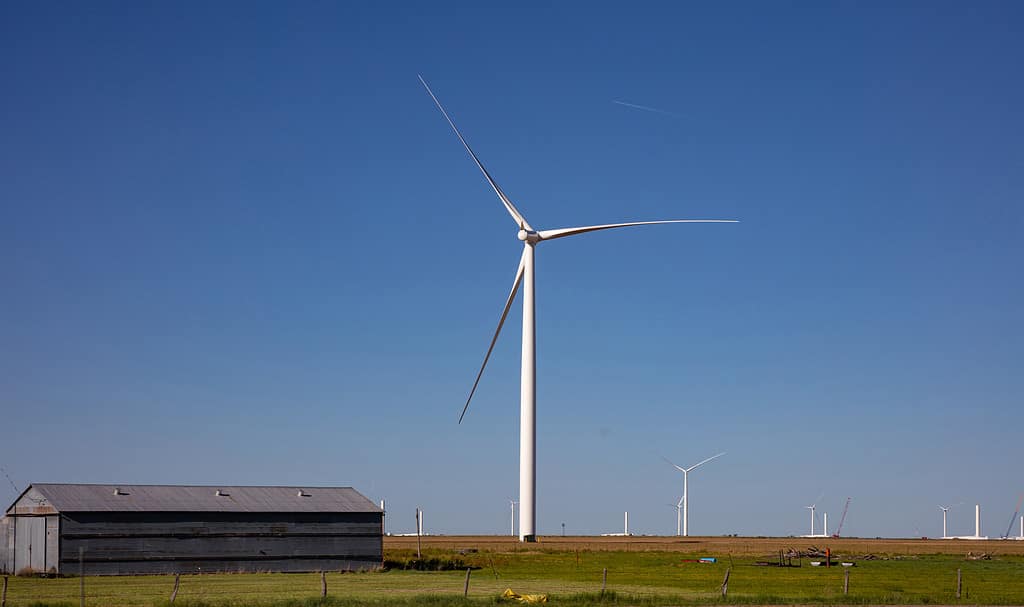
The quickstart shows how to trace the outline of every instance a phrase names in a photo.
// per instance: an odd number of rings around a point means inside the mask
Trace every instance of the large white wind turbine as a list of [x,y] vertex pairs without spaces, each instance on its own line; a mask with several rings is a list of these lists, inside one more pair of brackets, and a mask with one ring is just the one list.
[[[683,520],[682,533],[683,536],[688,536],[688,473],[700,466],[725,454],[725,452],[722,452],[699,462],[687,468],[680,467],[663,456],[664,460],[683,473],[683,493],[681,501],[683,511],[682,522]],[[677,525],[677,536],[678,534],[678,523]]]
[[511,290],[482,364],[459,419],[460,423],[466,412],[520,285],[523,289],[520,442],[520,524],[519,537],[521,541],[536,541],[536,422],[536,343],[534,273],[536,245],[541,242],[596,231],[633,226],[674,223],[735,223],[735,220],[713,220],[695,219],[630,222],[536,231],[499,186],[482,164],[424,79],[420,77],[421,82],[477,166],[515,222],[518,229],[518,239],[524,243],[523,251]]

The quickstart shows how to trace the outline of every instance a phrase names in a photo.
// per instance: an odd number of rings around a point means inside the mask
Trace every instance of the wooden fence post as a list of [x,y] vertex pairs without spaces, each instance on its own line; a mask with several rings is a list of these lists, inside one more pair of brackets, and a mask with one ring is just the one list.
[[727,594],[729,577],[730,577],[731,567],[727,568],[721,587],[721,593],[722,597],[726,597]]
[[79,566],[80,588],[80,607],[85,607],[85,588],[84,565],[84,546],[79,546]]
[[956,593],[955,595],[957,599],[961,599],[962,579],[961,570],[959,567],[957,571],[957,576]]
[[327,594],[327,589],[326,572],[321,570],[321,599],[326,598]]
[[850,569],[845,567],[844,574],[844,582],[843,591],[844,595],[848,594],[849,585]]
[[417,544],[417,559],[421,559],[421,537],[420,539],[421,531],[421,511],[417,506],[416,511],[416,522]]
[[602,584],[601,593],[602,596],[606,593],[607,577],[608,570],[606,566],[603,570]]
[[468,597],[468,592],[470,580],[471,568],[467,566],[466,573],[464,589],[464,598]]
[[8,584],[8,576],[4,575],[3,578],[2,588],[2,592],[0,592],[0,607],[6,607],[6,600]]
[[180,573],[176,573],[175,576],[174,585],[170,597],[169,601],[172,605],[175,600],[178,593],[180,582]]

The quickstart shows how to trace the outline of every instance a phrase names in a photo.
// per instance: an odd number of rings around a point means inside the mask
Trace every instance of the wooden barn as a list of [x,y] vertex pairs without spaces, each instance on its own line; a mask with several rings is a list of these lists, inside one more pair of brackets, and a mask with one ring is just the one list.
[[380,568],[383,558],[383,511],[351,487],[308,487],[33,484],[21,494],[0,521],[0,571],[78,574],[81,566],[86,575],[263,571],[284,572],[359,570]]

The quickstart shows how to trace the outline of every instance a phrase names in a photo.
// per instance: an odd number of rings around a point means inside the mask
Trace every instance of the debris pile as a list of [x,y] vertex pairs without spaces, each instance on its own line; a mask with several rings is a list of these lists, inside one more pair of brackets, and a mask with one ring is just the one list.
[[791,548],[783,554],[789,558],[824,558],[826,555],[826,551],[815,546],[811,546],[804,550],[796,550]]

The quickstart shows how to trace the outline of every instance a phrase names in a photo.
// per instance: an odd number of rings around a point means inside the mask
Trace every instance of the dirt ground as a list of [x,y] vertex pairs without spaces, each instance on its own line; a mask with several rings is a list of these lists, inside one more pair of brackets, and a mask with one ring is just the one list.
[[[443,549],[460,550],[471,548],[499,551],[552,550],[577,550],[675,551],[689,553],[748,555],[771,555],[787,549],[830,548],[833,553],[855,555],[909,555],[985,553],[992,555],[1024,555],[1024,541],[1008,540],[873,539],[862,538],[738,537],[712,537],[640,536],[618,537],[584,536],[542,536],[536,544],[525,544],[510,536],[431,536],[421,537],[422,549]],[[416,549],[418,539],[414,536],[385,536],[384,549]]]

